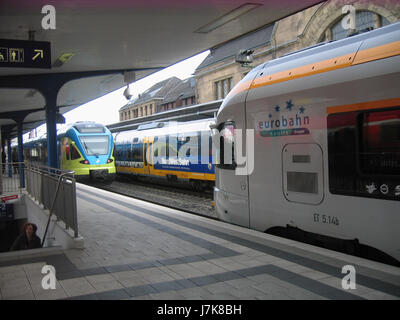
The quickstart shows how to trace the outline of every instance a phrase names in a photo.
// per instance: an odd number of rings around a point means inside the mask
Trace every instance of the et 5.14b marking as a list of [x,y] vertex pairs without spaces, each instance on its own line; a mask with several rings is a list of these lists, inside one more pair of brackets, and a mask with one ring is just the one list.
[[337,217],[323,214],[315,213],[314,213],[313,217],[313,221],[316,223],[332,224],[338,226],[339,226],[339,220]]

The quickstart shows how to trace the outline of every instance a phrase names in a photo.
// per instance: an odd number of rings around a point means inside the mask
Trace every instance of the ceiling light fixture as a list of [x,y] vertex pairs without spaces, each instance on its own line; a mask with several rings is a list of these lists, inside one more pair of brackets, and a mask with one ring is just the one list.
[[53,63],[53,67],[60,67],[70,60],[75,54],[76,53],[63,53],[63,54],[59,56],[55,62]]

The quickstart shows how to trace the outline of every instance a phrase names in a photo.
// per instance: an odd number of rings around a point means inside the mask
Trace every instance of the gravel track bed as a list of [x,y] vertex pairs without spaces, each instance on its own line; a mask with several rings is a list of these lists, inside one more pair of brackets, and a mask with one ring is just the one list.
[[213,196],[211,191],[207,192],[201,192],[174,186],[162,184],[156,184],[141,180],[135,180],[128,178],[121,177],[114,180],[110,185],[95,185],[95,186],[108,191],[117,193],[150,202],[177,209],[196,214],[209,217],[216,218],[216,215],[214,209],[211,204]]

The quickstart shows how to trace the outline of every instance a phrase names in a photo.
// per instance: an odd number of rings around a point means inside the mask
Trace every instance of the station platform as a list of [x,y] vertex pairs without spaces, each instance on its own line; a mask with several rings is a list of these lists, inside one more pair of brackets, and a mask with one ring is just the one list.
[[[394,267],[281,238],[218,221],[145,202],[77,183],[77,197],[79,232],[84,239],[84,248],[69,250],[33,250],[30,255],[0,257],[0,299],[86,299],[90,300],[105,299],[241,300],[300,299],[400,299],[400,268]],[[56,271],[56,289],[43,290],[42,281],[44,276],[41,272],[43,265],[53,265]],[[341,282],[347,273],[342,273],[342,268],[349,264],[355,268],[355,289],[344,289]]]

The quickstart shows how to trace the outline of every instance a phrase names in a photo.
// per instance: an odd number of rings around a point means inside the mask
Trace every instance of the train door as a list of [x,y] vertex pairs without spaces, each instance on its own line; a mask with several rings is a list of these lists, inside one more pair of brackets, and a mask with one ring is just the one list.
[[[238,163],[238,154],[242,155],[246,153],[242,150],[246,150],[246,139],[243,139],[245,128],[244,106],[243,101],[239,102],[237,108],[230,108],[236,112],[233,114],[223,114],[226,120],[219,125],[213,133],[213,143],[217,146],[215,155],[216,163],[216,187],[214,192],[215,204],[218,211],[218,216],[223,220],[242,226],[249,227],[248,187],[248,176],[243,174],[238,174],[238,170],[242,168],[246,164]],[[242,129],[242,144],[240,145],[237,140],[239,129]]]
[[60,142],[61,142],[60,155],[59,153],[60,168],[63,169],[69,169],[70,165],[70,158],[71,160],[70,151],[70,145],[68,139],[69,138],[64,137],[66,138],[62,138]]
[[153,148],[153,142],[154,138],[153,137],[144,138],[143,146],[144,150],[143,156],[144,158],[144,173],[147,174],[152,174],[154,169],[154,165]]

